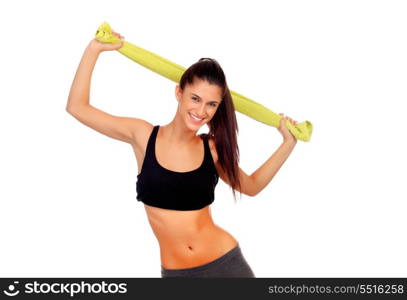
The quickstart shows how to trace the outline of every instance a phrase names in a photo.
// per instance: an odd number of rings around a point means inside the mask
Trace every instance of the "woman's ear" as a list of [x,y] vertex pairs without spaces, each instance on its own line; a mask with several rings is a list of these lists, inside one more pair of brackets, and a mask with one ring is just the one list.
[[181,98],[182,94],[181,88],[180,87],[178,83],[175,88],[175,92],[176,100],[179,102]]

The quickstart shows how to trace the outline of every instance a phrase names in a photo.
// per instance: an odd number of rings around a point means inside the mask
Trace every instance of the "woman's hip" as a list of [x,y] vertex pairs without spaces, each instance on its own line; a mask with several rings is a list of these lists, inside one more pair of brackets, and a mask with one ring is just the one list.
[[247,262],[243,254],[239,244],[238,244],[222,255],[206,263],[197,266],[186,268],[166,268],[161,265],[161,275],[163,278],[174,277],[202,277],[200,278],[209,277],[213,278],[220,277],[245,277],[254,278],[255,276],[251,268]]

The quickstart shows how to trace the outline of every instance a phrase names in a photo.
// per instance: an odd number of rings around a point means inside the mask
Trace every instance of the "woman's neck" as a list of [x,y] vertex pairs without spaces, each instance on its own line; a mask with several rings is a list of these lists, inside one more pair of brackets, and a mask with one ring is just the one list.
[[164,130],[160,130],[163,135],[169,143],[179,145],[189,145],[194,144],[198,141],[196,133],[198,131],[193,131],[186,126],[184,122],[180,122],[175,119],[166,125],[159,127]]

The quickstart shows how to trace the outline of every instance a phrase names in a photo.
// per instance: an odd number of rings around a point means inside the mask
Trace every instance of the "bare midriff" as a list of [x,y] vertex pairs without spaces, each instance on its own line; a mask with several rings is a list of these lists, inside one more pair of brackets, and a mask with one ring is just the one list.
[[212,219],[209,205],[199,210],[184,211],[165,209],[144,205],[152,230],[158,241],[160,249],[161,266],[167,269],[175,269],[196,267],[210,262],[222,256],[236,246],[238,242],[232,235],[214,223]]

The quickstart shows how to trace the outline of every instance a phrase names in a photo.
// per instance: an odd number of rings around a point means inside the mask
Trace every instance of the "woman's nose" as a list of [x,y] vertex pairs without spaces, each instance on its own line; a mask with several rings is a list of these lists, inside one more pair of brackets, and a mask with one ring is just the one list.
[[205,105],[203,104],[201,104],[198,111],[199,115],[199,117],[200,117],[204,116],[205,112]]

